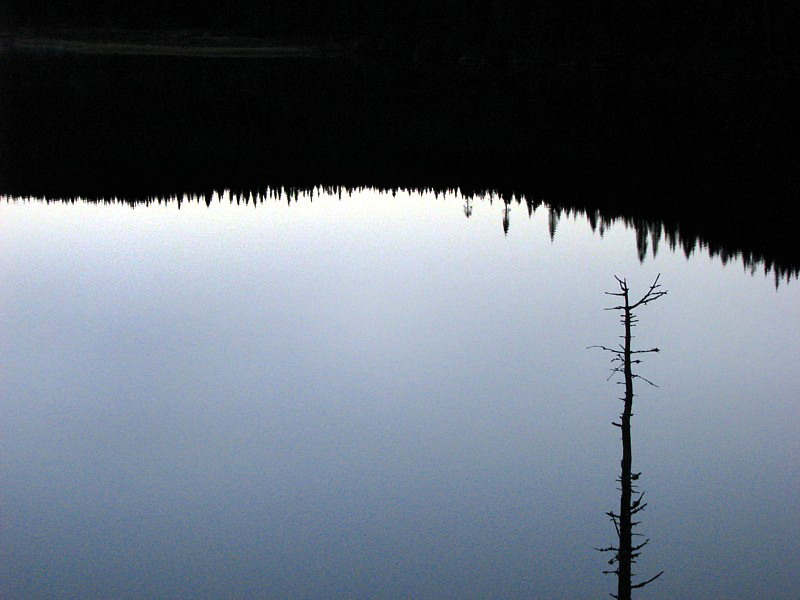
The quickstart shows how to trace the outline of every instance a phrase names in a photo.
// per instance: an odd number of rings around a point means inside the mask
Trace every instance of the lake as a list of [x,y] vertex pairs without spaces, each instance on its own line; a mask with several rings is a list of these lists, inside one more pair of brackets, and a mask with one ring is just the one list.
[[635,348],[661,350],[643,356],[635,391],[632,465],[648,504],[637,531],[651,539],[636,568],[636,582],[665,571],[639,598],[798,598],[800,457],[799,303],[800,121],[797,72],[769,66],[732,73],[720,68],[639,71],[572,65],[395,64],[358,58],[207,48],[201,53],[126,45],[115,50],[7,44],[0,67],[0,433],[1,595],[5,598],[487,598],[597,598],[616,588],[606,555],[593,549],[615,544],[616,532],[606,513],[619,507],[620,431],[612,426],[622,408],[609,354],[590,345],[615,345],[623,331],[614,306],[615,276],[626,277],[636,298],[659,276],[668,295],[638,311]]
[[386,597],[597,598],[616,588],[600,548],[616,538],[605,512],[618,505],[619,431],[611,425],[621,408],[607,354],[587,346],[615,344],[622,330],[605,291],[615,291],[614,275],[625,276],[637,296],[659,275],[669,295],[639,310],[636,346],[662,350],[646,356],[638,371],[659,387],[638,383],[633,422],[634,466],[650,504],[641,515],[641,532],[651,539],[636,570],[642,578],[666,571],[640,598],[796,598],[799,587],[800,403],[800,287],[733,256],[723,260],[698,246],[688,254],[661,235],[638,235],[630,226],[540,204],[530,214],[525,203],[447,193],[318,189],[292,197],[271,188],[254,200],[219,189],[207,198],[136,203],[56,202],[5,196],[0,204],[0,324],[2,435],[2,589],[5,598]]

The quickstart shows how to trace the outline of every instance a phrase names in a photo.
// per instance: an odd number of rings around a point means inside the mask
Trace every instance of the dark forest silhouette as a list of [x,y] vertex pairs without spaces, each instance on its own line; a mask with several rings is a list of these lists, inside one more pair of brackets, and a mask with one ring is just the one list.
[[[468,198],[493,193],[501,199],[540,203],[610,219],[622,217],[637,227],[640,254],[656,251],[662,230],[688,254],[701,245],[725,259],[742,254],[747,264],[763,263],[780,277],[800,270],[800,246],[795,242],[800,215],[800,88],[797,51],[792,36],[800,10],[787,3],[710,2],[683,8],[664,2],[614,3],[524,2],[520,0],[447,2],[233,2],[211,8],[168,2],[47,3],[33,0],[6,6],[6,17],[17,33],[0,43],[0,193],[15,196],[143,199],[230,189],[242,193],[270,189],[355,188],[461,190]],[[82,56],[61,50],[14,50],[13,37],[49,27],[94,27],[105,40],[121,34],[110,27],[138,27],[150,32],[192,27],[197,37],[226,34],[272,36],[324,49],[313,58],[245,60],[154,56]]]
[[597,549],[602,552],[611,553],[612,557],[607,563],[615,568],[604,572],[617,576],[617,593],[611,595],[619,600],[630,600],[633,590],[643,588],[662,575],[663,571],[648,579],[637,583],[633,582],[633,567],[649,539],[636,543],[634,539],[641,535],[633,532],[639,522],[633,520],[648,505],[643,500],[645,492],[638,492],[636,483],[642,474],[632,470],[632,453],[631,419],[633,415],[634,380],[639,379],[649,384],[654,384],[634,371],[634,366],[641,363],[640,355],[659,352],[658,348],[634,350],[632,344],[632,331],[638,321],[635,310],[657,300],[668,292],[661,289],[658,276],[640,300],[632,301],[627,281],[616,277],[620,291],[605,294],[618,298],[621,303],[606,310],[619,311],[624,330],[623,341],[618,347],[594,346],[612,354],[612,377],[617,374],[623,378],[620,384],[624,385],[623,408],[619,421],[612,424],[621,431],[622,447],[621,471],[618,481],[620,485],[620,504],[617,512],[611,511],[607,513],[615,528],[618,540],[617,545]]

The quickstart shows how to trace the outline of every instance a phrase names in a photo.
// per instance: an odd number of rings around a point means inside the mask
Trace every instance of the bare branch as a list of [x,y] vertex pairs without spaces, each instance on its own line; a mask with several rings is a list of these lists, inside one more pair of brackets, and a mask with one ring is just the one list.
[[660,274],[658,274],[648,290],[639,301],[630,306],[629,310],[632,310],[641,305],[645,305],[656,300],[661,297],[667,294],[666,290],[661,291],[658,282],[660,278]]
[[663,570],[650,579],[641,583],[637,584],[631,586],[631,589],[637,589],[642,588],[651,583],[660,577],[664,572]]
[[657,388],[660,387],[649,380],[640,375],[636,374],[633,374],[632,377],[634,378],[641,379],[650,385]]
[[587,346],[586,349],[596,349],[594,348],[600,349],[617,354],[622,354],[623,352],[622,350],[618,350],[606,347],[607,346],[599,345],[590,345],[592,346]]

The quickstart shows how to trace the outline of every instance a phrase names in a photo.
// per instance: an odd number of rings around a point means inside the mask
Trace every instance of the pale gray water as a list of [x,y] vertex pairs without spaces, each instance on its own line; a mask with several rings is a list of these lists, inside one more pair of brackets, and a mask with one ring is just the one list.
[[795,598],[800,596],[800,514],[796,500],[800,495],[800,291],[795,281],[776,290],[772,279],[697,253],[688,260],[664,245],[640,265],[633,233],[619,224],[599,237],[584,219],[562,218],[551,243],[545,208],[529,219],[524,206],[512,205],[509,236],[501,230],[502,204],[476,201],[471,219],[464,218],[461,199],[367,193],[242,207],[225,203],[140,206],[4,202],[0,206],[0,405],[2,424],[2,594],[3,598],[393,597],[446,598],[600,598],[615,588],[603,556],[591,548],[611,543],[615,534],[604,513],[615,507],[620,444],[611,422],[619,411],[619,387],[608,381],[608,357],[590,344],[613,344],[620,333],[616,316],[603,310],[617,273],[642,292],[659,271],[669,295],[640,312],[639,343],[662,348],[640,371],[661,388],[639,385],[634,421],[634,468],[650,501],[640,530],[652,539],[636,571],[646,577],[664,568],[665,575],[639,595],[643,598]]

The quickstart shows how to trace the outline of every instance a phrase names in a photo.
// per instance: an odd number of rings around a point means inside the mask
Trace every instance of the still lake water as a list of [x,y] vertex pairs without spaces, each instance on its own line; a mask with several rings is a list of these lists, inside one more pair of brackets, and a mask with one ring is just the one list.
[[616,587],[598,548],[615,540],[605,513],[618,505],[619,431],[610,425],[621,408],[606,354],[586,346],[614,343],[621,331],[615,314],[604,310],[617,273],[642,292],[659,272],[669,295],[640,311],[639,347],[660,346],[639,371],[661,387],[639,385],[633,425],[634,468],[650,502],[639,530],[652,539],[636,571],[643,577],[666,571],[640,598],[800,598],[800,377],[800,287],[746,271],[738,259],[724,264],[698,250],[689,259],[663,242],[640,263],[634,233],[619,223],[600,236],[583,217],[562,215],[551,241],[546,207],[529,216],[524,205],[511,204],[508,236],[501,230],[502,203],[476,200],[468,220],[460,197],[364,191],[340,199],[325,194],[247,206],[227,202],[138,205],[4,201],[0,205],[0,406],[2,421],[2,594],[4,598],[392,597],[439,598],[600,598]]

